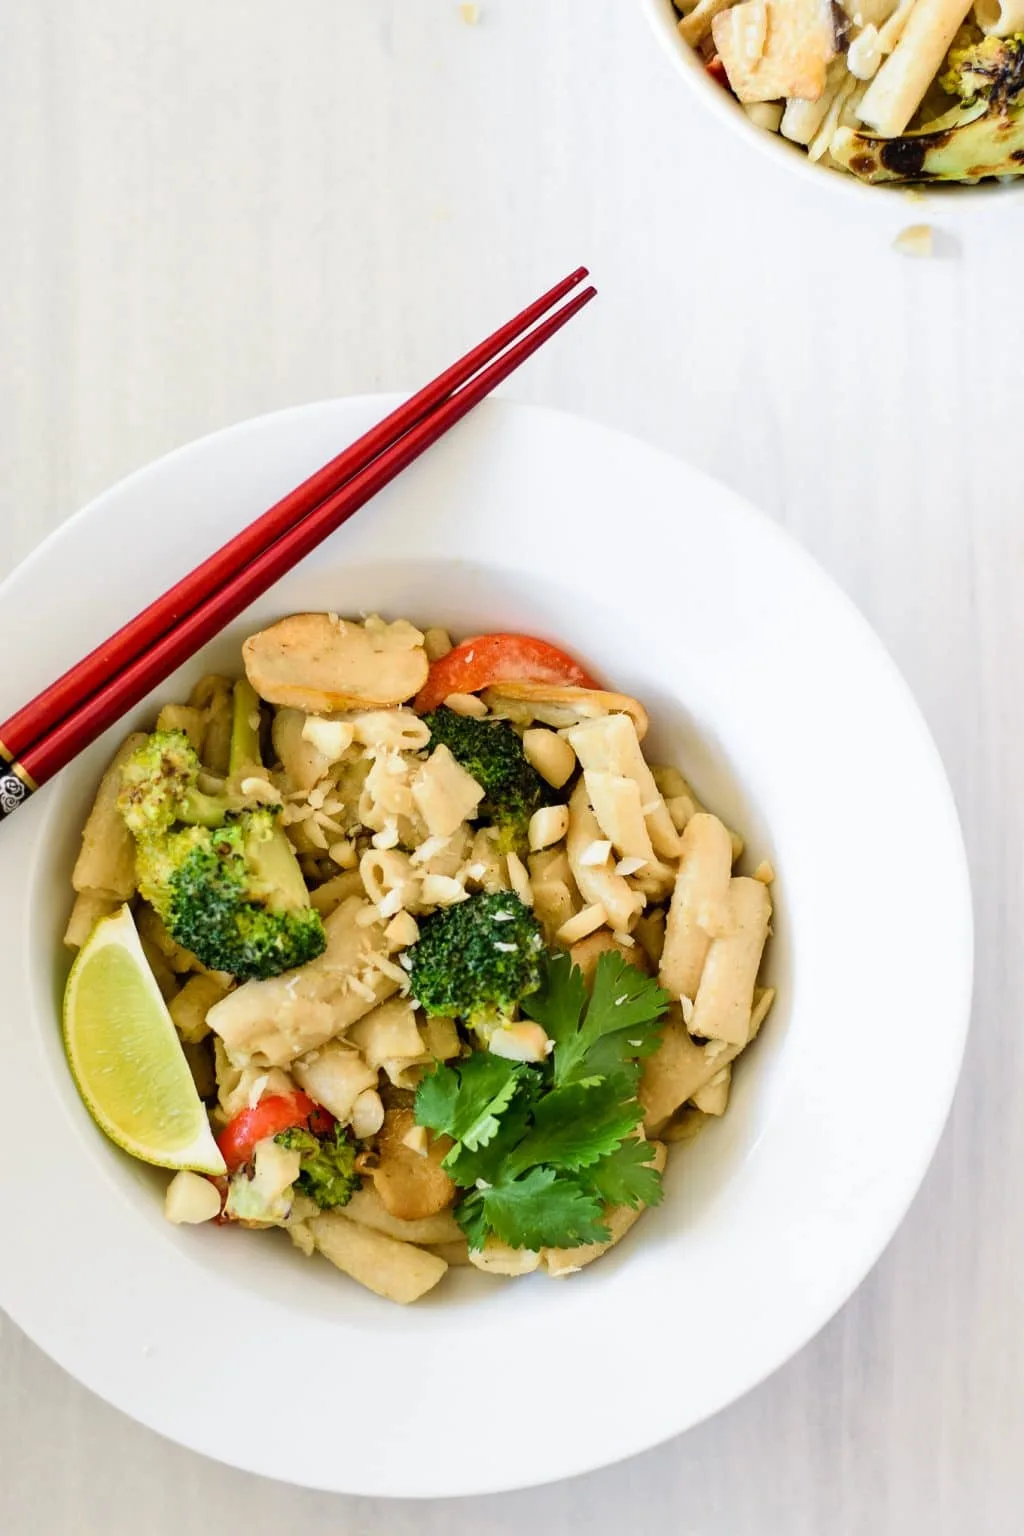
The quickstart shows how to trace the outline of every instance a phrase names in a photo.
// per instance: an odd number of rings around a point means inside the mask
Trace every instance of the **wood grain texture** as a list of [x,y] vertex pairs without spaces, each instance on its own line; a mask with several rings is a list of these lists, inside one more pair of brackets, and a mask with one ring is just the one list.
[[1021,475],[1024,208],[991,202],[954,209],[936,260],[915,263],[892,252],[892,235],[920,216],[899,198],[851,207],[824,187],[819,195],[713,130],[658,52],[636,7],[621,0],[482,0],[480,25],[464,26],[453,0],[32,0],[0,0],[0,498],[6,567],[82,503],[128,470],[190,438],[252,414],[325,395],[413,386],[580,260],[592,265],[602,300],[515,380],[516,395],[588,414],[666,445],[753,498],[818,556],[873,621],[921,702],[949,769],[968,836],[979,922],[976,1020],[953,1118],[919,1200],[873,1274],[840,1316],[789,1366],[716,1420],[629,1464],[543,1491],[463,1503],[387,1505],[311,1494],[245,1477],[164,1443],[91,1397],[4,1323],[0,1327],[0,1529],[8,1536],[169,1536],[201,1530],[390,1536],[509,1536],[521,1530],[726,1536],[1016,1536],[1024,1503],[1024,1341],[1017,1304],[1024,1253],[1017,1169],[1024,1165],[1024,988],[1021,981],[1024,604]]

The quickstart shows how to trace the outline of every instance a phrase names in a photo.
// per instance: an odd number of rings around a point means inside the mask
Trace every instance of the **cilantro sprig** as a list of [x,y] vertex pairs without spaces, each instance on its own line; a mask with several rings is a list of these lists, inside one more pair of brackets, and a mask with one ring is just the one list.
[[650,1148],[636,1133],[644,1114],[637,1097],[640,1061],[656,1049],[669,997],[657,984],[613,951],[600,956],[589,998],[581,973],[564,953],[546,959],[541,987],[522,1004],[525,1014],[542,1025],[555,1045],[547,1062],[539,1065],[515,1063],[481,1050],[454,1064],[438,1066],[420,1085],[415,1104],[416,1122],[454,1142],[443,1164],[456,1185],[466,1191],[455,1212],[472,1249],[480,1249],[490,1234],[513,1248],[570,1247],[609,1239],[605,1207],[653,1205],[661,1198],[660,1174],[650,1163]]

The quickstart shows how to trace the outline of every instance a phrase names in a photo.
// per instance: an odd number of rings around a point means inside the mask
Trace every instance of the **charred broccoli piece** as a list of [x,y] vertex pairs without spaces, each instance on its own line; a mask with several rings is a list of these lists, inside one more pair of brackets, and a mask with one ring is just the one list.
[[939,84],[948,95],[959,97],[959,105],[935,121],[893,139],[845,128],[836,131],[830,148],[835,161],[868,182],[975,181],[985,177],[1024,175],[1024,33],[1005,38],[985,37],[980,42],[959,40],[949,52]]
[[220,827],[186,826],[137,841],[136,866],[140,893],[155,909],[173,938],[208,967],[243,979],[266,978],[307,963],[324,951],[326,940],[320,914],[310,906],[308,893],[292,848],[269,808],[241,813]]
[[460,715],[443,704],[425,719],[431,730],[431,746],[443,745],[484,790],[484,798],[479,808],[480,819],[493,823],[499,834],[499,847],[502,852],[525,847],[530,818],[537,809],[550,801],[549,787],[526,759],[521,738],[509,721],[482,719]]
[[540,987],[545,950],[540,927],[530,910],[512,892],[479,893],[456,905],[438,910],[420,922],[420,939],[408,950],[412,993],[428,1014],[458,1018],[475,1028],[510,1015],[517,1005]]
[[295,1187],[310,1198],[322,1209],[332,1209],[346,1205],[360,1185],[360,1177],[355,1168],[357,1146],[337,1122],[325,1135],[319,1137],[309,1130],[297,1127],[286,1130],[275,1137],[276,1142],[287,1149],[299,1151],[301,1158],[299,1175]]
[[[199,791],[201,762],[183,732],[155,732],[123,764],[119,809],[136,840],[136,866],[139,890],[160,916],[172,937],[206,966],[244,979],[265,978],[301,965],[321,954],[327,944],[321,917],[313,908],[295,854],[273,807],[249,808],[228,793],[213,795]],[[258,767],[258,700],[247,683],[236,685],[235,729],[232,740],[232,772],[236,776],[246,767]]]
[[945,93],[971,105],[980,98],[992,101],[1014,101],[1024,93],[1024,33],[1005,38],[985,37],[979,42],[955,42],[946,59],[946,69],[939,78],[939,84]]
[[197,788],[202,764],[184,731],[154,731],[122,764],[118,808],[130,831],[138,838],[162,833],[178,822],[211,827],[221,826],[232,808],[226,797],[205,794]]

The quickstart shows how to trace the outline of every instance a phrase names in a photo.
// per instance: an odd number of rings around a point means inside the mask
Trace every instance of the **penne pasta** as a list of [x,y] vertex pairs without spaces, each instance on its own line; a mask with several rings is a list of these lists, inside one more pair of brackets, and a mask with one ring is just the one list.
[[940,69],[952,41],[971,8],[971,0],[916,0],[904,26],[901,38],[889,58],[884,62],[865,93],[858,111],[859,120],[875,132],[890,137],[903,133],[920,105],[932,81]]
[[172,1019],[183,1041],[187,1043],[198,1043],[211,1033],[206,1016],[213,1006],[227,995],[229,988],[227,979],[212,973],[202,973],[189,978],[171,1002],[169,1008]]
[[701,0],[678,24],[679,33],[690,46],[697,47],[710,35],[713,19],[733,4],[735,0]]
[[732,1065],[728,1063],[700,1089],[694,1094],[692,1102],[695,1108],[706,1115],[719,1117],[724,1114],[728,1106],[731,1085]]
[[344,1210],[337,1212],[324,1212],[310,1219],[306,1224],[316,1249],[338,1268],[362,1285],[385,1299],[405,1305],[414,1302],[439,1283],[447,1271],[447,1263],[437,1255],[349,1219]]
[[817,99],[810,100],[797,97],[789,99],[786,103],[779,129],[780,133],[792,142],[805,146],[809,145],[821,128],[831,107],[848,75],[845,58],[837,58],[829,67],[824,91]]
[[1024,32],[1024,0],[974,0],[974,15],[978,25],[986,35],[1007,38]]
[[[566,843],[569,863],[575,883],[585,903],[602,907],[611,928],[627,932],[644,906],[644,898],[630,887],[625,877],[616,874],[610,866],[597,866],[587,863],[584,856],[589,848],[600,839],[600,828],[589,802],[585,783],[581,780],[574,790],[569,802],[570,822]],[[576,938],[585,936],[578,932]]]
[[116,911],[120,903],[105,896],[89,891],[77,893],[65,931],[63,943],[70,948],[80,948],[86,941],[98,921]]
[[712,938],[730,922],[728,904],[732,864],[732,846],[728,831],[719,819],[707,813],[698,813],[688,823],[683,833],[680,865],[667,916],[659,972],[660,984],[675,997],[695,998]]
[[614,714],[573,727],[566,733],[584,770],[595,770],[632,778],[638,786],[646,825],[655,852],[665,858],[678,858],[680,842],[663,797],[642,752],[634,723],[627,714]]
[[[658,1050],[644,1062],[639,1095],[645,1110],[644,1129],[648,1136],[660,1134],[667,1121],[739,1055],[743,1048],[715,1040],[700,1044],[692,1039],[684,1024],[680,1008],[670,1008]],[[775,991],[769,988],[756,990],[748,1031],[748,1044],[756,1037],[774,1001]]]
[[391,1214],[372,1185],[365,1184],[356,1191],[343,1209],[349,1219],[400,1241],[422,1245],[443,1245],[464,1242],[464,1236],[451,1210],[447,1209],[426,1217],[410,1220],[400,1218]]
[[76,892],[89,892],[119,904],[131,899],[136,889],[134,843],[117,808],[117,802],[121,787],[120,766],[144,739],[142,733],[133,733],[122,743],[105,771],[83,831],[81,848],[72,873],[72,884]]
[[608,772],[588,769],[583,773],[589,799],[600,828],[622,858],[638,858],[643,864],[654,863],[655,855],[643,813],[641,791],[636,779]]
[[754,987],[769,929],[772,906],[768,886],[747,876],[732,879],[729,890],[730,929],[712,941],[705,961],[689,1027],[696,1036],[743,1047],[749,1039]]

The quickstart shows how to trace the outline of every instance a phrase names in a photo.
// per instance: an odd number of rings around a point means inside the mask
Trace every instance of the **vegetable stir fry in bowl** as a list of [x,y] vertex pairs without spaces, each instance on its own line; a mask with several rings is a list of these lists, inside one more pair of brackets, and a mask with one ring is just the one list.
[[742,839],[699,802],[679,767],[647,760],[647,713],[639,700],[603,689],[573,658],[544,641],[518,635],[481,635],[454,646],[444,630],[303,612],[250,636],[243,645],[244,677],[205,676],[185,703],[164,705],[151,731],[131,734],[110,762],[84,830],[66,943],[80,951],[68,982],[64,1034],[75,1079],[98,1124],[133,1155],[170,1170],[164,1208],[171,1222],[283,1229],[305,1255],[321,1254],[351,1278],[397,1303],[418,1300],[459,1263],[500,1275],[570,1275],[602,1255],[659,1199],[668,1145],[688,1142],[728,1108],[734,1061],[756,1037],[774,998],[757,980],[772,918],[770,865],[752,860],[741,875]]
[[676,27],[678,47],[693,50],[711,78],[737,101],[751,124],[801,149],[809,161],[871,183],[973,184],[993,177],[1012,182],[1024,174],[1024,4],[1017,0],[881,0],[681,0],[647,0],[653,21],[663,31]]

